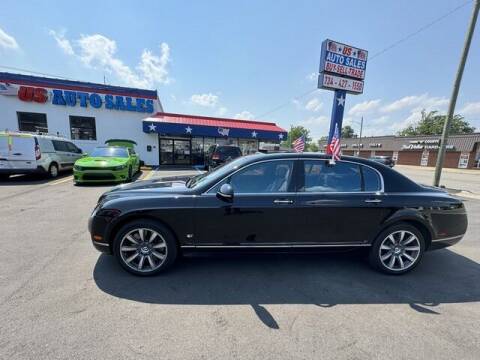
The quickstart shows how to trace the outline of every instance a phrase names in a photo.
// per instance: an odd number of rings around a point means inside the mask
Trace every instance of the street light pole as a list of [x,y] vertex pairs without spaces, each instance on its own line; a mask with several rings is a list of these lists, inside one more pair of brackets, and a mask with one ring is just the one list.
[[438,187],[439,186],[448,137],[451,123],[454,115],[455,107],[465,65],[478,16],[480,5],[480,0],[475,0],[468,30],[466,36],[463,50],[453,87],[446,119],[444,124],[440,146],[438,152],[433,185]]
[[361,118],[360,129],[358,141],[357,148],[358,153],[358,157],[360,157],[360,147],[362,134],[363,126],[363,115]]

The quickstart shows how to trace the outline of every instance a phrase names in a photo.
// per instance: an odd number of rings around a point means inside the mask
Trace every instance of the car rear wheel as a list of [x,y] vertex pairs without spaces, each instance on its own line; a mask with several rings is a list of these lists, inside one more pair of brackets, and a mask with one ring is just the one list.
[[114,241],[114,254],[120,264],[124,269],[133,274],[143,276],[149,276],[157,274],[163,271],[173,264],[177,255],[177,248],[175,239],[172,233],[165,227],[152,221],[146,220],[139,220],[130,223],[121,228],[117,234]]
[[52,178],[56,178],[58,175],[58,166],[55,164],[50,164],[48,172],[49,177]]
[[423,255],[425,247],[425,242],[422,234],[417,228],[411,225],[402,223],[391,227],[382,232],[377,238],[370,250],[369,259],[370,264],[375,268],[385,273],[392,274],[403,274],[412,270],[420,261]]

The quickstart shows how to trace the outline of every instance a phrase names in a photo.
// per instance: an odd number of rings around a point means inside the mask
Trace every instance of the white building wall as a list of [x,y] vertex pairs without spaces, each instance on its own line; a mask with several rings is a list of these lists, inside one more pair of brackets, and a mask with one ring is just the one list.
[[[142,129],[142,119],[152,114],[145,113],[107,109],[103,106],[98,109],[89,106],[85,108],[78,105],[73,106],[53,105],[50,98],[44,103],[28,102],[20,100],[17,96],[0,95],[0,130],[19,131],[17,112],[28,112],[45,113],[47,117],[48,132],[52,134],[58,133],[64,137],[71,140],[85,152],[90,152],[95,146],[104,145],[105,140],[112,138],[121,138],[134,140],[137,144],[136,150],[140,157],[147,165],[159,165],[158,135],[144,133]],[[71,139],[69,115],[95,117],[96,133],[97,141]],[[154,113],[163,110],[159,101],[154,100]],[[147,153],[147,145],[152,146],[152,151]]]

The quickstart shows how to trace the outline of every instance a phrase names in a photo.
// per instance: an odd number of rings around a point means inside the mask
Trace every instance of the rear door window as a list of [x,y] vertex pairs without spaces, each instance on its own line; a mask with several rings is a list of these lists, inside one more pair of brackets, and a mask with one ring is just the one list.
[[320,160],[304,160],[304,184],[299,189],[300,192],[358,192],[362,190],[361,177],[359,165],[354,163],[338,162],[334,165],[330,165],[328,161]]

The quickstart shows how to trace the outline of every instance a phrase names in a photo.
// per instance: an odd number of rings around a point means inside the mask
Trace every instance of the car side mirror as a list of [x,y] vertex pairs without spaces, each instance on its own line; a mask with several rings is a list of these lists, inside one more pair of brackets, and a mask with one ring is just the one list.
[[81,148],[77,148],[77,153],[82,154],[83,152]]
[[234,195],[234,191],[232,186],[229,184],[226,183],[222,185],[217,193],[217,198],[219,198],[221,200],[228,202],[233,202]]

